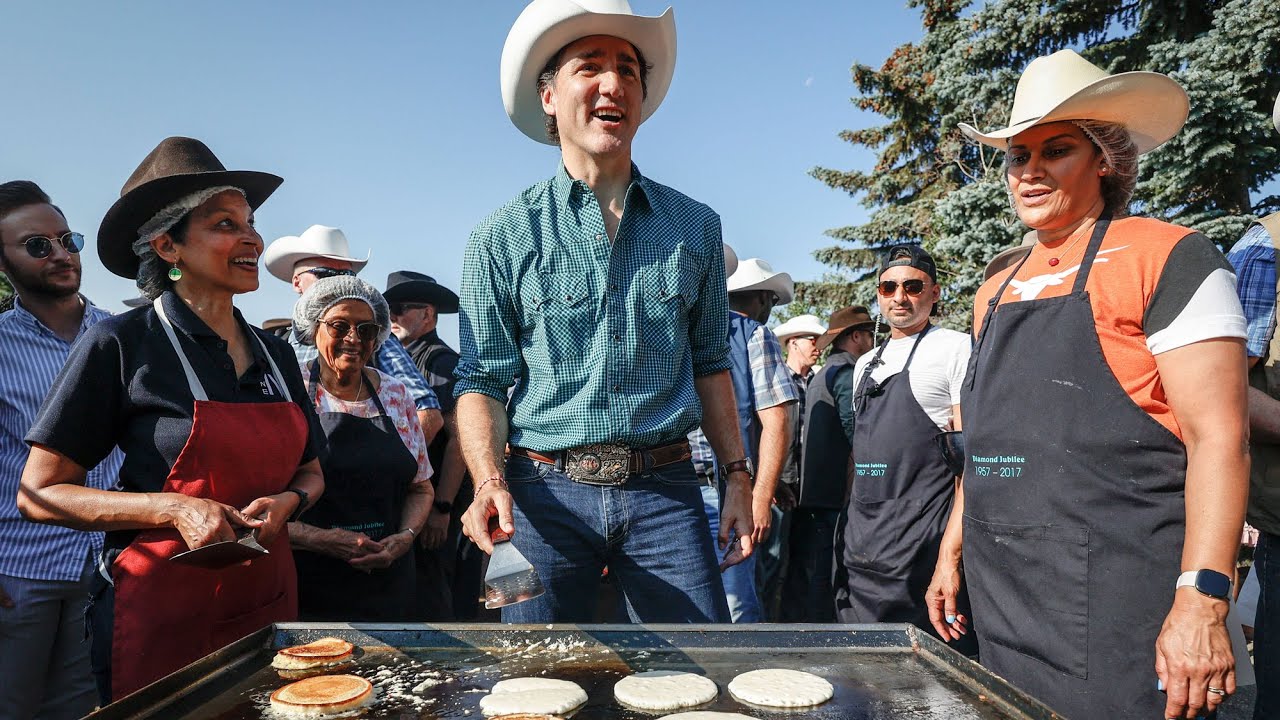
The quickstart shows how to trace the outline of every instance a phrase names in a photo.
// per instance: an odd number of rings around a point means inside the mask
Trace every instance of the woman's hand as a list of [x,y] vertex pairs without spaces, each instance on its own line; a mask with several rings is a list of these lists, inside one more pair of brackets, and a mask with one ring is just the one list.
[[383,538],[380,551],[368,553],[351,559],[347,562],[354,568],[368,572],[388,568],[412,547],[413,537],[408,533],[403,531]]
[[253,501],[241,511],[244,516],[261,520],[262,524],[258,530],[257,541],[265,547],[272,542],[301,502],[301,497],[291,492],[285,492],[279,494],[258,498]]
[[181,534],[189,549],[195,549],[217,542],[236,540],[237,528],[258,528],[262,526],[262,521],[247,516],[235,508],[212,500],[174,494],[177,506],[172,513],[171,525]]
[[[1234,656],[1225,623],[1228,609],[1228,602],[1202,595],[1193,588],[1184,587],[1177,591],[1172,609],[1166,618],[1156,642],[1156,673],[1168,696],[1164,718],[1194,718],[1212,713],[1236,688]],[[1209,692],[1210,687],[1224,692]]]
[[443,545],[447,537],[450,518],[449,513],[441,513],[433,508],[422,531],[419,542],[424,549],[433,550]]
[[954,641],[967,634],[967,618],[957,612],[956,600],[963,583],[963,571],[959,561],[948,561],[940,556],[932,579],[925,593],[925,599],[931,623],[941,637],[947,641]]

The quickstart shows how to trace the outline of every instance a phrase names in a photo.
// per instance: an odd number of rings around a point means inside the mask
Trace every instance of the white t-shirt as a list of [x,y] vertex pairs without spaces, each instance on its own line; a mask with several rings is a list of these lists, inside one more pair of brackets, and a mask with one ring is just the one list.
[[[971,352],[970,335],[945,328],[933,327],[921,341],[909,368],[912,393],[921,407],[941,430],[951,419],[953,406],[960,404],[960,394]],[[883,363],[872,371],[871,378],[877,382],[902,371],[918,335],[889,340],[881,358]],[[857,359],[854,371],[855,396],[868,364],[877,354],[874,349]]]

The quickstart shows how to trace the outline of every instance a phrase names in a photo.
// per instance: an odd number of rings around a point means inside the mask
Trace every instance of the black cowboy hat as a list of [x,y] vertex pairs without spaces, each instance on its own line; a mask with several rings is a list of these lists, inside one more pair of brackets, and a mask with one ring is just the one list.
[[382,296],[390,303],[399,302],[414,302],[429,303],[435,306],[437,314],[450,314],[459,312],[459,298],[454,292],[437,283],[434,278],[424,274],[410,271],[397,271],[389,274],[385,291]]
[[281,177],[267,173],[252,171],[228,171],[207,146],[199,140],[183,137],[168,137],[149,153],[123,186],[120,197],[107,212],[99,228],[97,239],[99,257],[106,268],[116,275],[132,279],[137,277],[140,259],[132,250],[139,228],[168,205],[188,195],[204,189],[225,185],[243,189],[250,206],[256,210],[284,181]]

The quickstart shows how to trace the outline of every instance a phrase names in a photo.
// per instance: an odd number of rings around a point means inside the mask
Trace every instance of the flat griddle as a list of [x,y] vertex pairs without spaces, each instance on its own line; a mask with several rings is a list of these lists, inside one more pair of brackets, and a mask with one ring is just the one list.
[[[482,720],[478,702],[500,678],[544,676],[576,681],[588,692],[589,702],[573,716],[575,720],[652,720],[660,715],[624,708],[613,699],[612,686],[626,674],[648,670],[685,670],[707,675],[721,687],[719,699],[698,709],[738,712],[764,720],[879,720],[898,717],[919,720],[1060,719],[1060,715],[910,625],[544,625],[421,625],[288,623],[267,627],[89,716],[95,720],[146,718],[170,720],[254,720],[273,717],[268,704],[269,693],[286,684],[269,666],[276,650],[330,636],[346,639],[363,650],[353,672],[374,682],[377,698],[355,718]],[[835,685],[834,700],[812,709],[783,711],[750,707],[730,697],[726,684],[740,672],[770,667],[811,671]]]

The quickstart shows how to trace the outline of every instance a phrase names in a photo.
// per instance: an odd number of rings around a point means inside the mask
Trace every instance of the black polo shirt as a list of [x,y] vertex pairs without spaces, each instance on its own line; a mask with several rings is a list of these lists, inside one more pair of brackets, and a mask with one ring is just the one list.
[[453,373],[459,362],[459,354],[440,339],[436,331],[432,330],[417,339],[405,344],[405,348],[439,400],[442,412],[447,413],[453,409],[456,402],[452,392],[457,381]]
[[[117,444],[125,455],[119,478],[120,489],[136,492],[159,492],[191,432],[195,402],[182,366],[154,308],[146,306],[99,322],[79,339],[46,398],[26,439],[62,453],[84,468],[94,468]],[[254,363],[238,379],[225,342],[170,291],[161,300],[188,359],[211,401],[234,403],[261,403],[284,401],[259,342],[250,340]],[[302,409],[310,427],[309,438],[297,462],[302,464],[318,456],[324,449],[324,434],[305,387],[292,349],[286,342],[264,331],[249,326],[237,309],[234,316],[243,333],[261,338],[279,368],[294,402]],[[254,473],[255,457],[244,457],[245,473]]]

